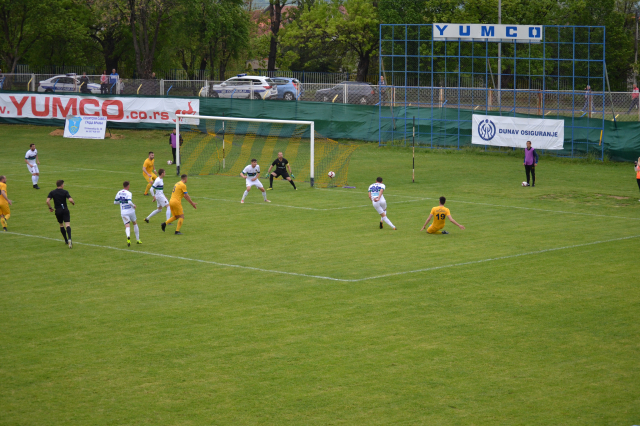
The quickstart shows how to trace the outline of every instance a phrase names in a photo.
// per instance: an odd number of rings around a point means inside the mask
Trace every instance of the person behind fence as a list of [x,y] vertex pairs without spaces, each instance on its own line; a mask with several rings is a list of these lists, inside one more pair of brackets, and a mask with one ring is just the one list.
[[86,72],[85,71],[80,79],[80,89],[81,93],[91,93],[90,89],[88,88],[89,82],[89,80],[86,74]]
[[119,77],[118,72],[117,74],[116,69],[112,69],[112,72],[109,77],[109,81],[110,91],[108,92],[112,93],[115,89],[115,85],[118,83]]
[[539,157],[536,151],[532,148],[531,141],[527,141],[526,144],[524,159],[524,163],[527,182],[526,180],[527,185],[525,186],[530,186],[530,176],[532,179],[531,186],[535,187],[535,166],[537,165]]
[[[170,140],[169,142],[171,146],[173,157],[173,163],[171,164],[176,164],[176,129],[174,128],[172,133],[170,136]],[[182,134],[180,136],[180,146],[182,146],[184,142]]]
[[632,103],[630,107],[627,112],[629,115],[631,111],[634,107],[638,108],[639,106],[639,95],[640,91],[637,86],[638,85],[634,84],[632,93],[631,98],[632,96]]
[[593,112],[593,104],[591,101],[592,97],[592,91],[590,85],[587,85],[585,91],[585,102],[583,108],[580,112],[585,112],[589,110],[589,106],[591,102],[591,111]]
[[105,70],[101,76],[100,79],[100,86],[101,94],[108,94],[108,80],[107,71]]
[[640,190],[640,158],[637,159],[639,160],[635,162],[634,167],[635,165],[634,169],[636,173],[636,175],[637,183]]

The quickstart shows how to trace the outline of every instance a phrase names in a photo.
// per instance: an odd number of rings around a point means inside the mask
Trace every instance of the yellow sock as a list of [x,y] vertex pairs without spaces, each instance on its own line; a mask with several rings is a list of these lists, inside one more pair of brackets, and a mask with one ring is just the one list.
[[171,223],[177,219],[175,216],[173,216],[164,223],[168,223],[167,224]]
[[442,230],[439,230],[434,233],[436,234],[442,234]]
[[148,194],[149,191],[152,185],[151,181],[150,183],[149,181],[148,185],[147,185],[144,193],[145,195]]
[[0,223],[1,223],[3,228],[6,227],[7,227],[7,225],[6,221],[4,217],[0,218]]
[[176,228],[176,232],[180,231],[184,219],[183,218],[179,218],[181,219],[178,219],[177,227]]

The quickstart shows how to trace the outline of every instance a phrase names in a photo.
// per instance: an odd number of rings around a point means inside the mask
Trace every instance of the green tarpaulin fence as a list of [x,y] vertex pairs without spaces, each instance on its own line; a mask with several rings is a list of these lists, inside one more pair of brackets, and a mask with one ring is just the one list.
[[[380,137],[380,127],[384,135],[390,133],[395,125],[394,133],[403,129],[404,121],[399,119],[379,123],[379,106],[309,102],[263,101],[258,100],[200,98],[200,115],[297,120],[314,120],[317,133],[333,139],[346,139],[378,142]],[[603,136],[604,151],[611,159],[621,161],[631,161],[640,157],[640,123],[628,122],[614,123],[606,120]],[[448,108],[429,108],[407,107],[407,117],[415,116],[422,118],[420,133],[427,133],[431,131],[430,113],[440,119],[450,114],[468,116],[467,124],[461,127],[461,145],[471,145],[471,111]],[[582,134],[576,128],[573,135],[574,143],[573,150],[567,145],[571,143],[571,134],[565,129],[565,152],[585,152],[588,145],[589,153],[599,141],[600,135],[594,131]],[[458,123],[453,121],[433,121],[439,135],[434,141],[434,147],[458,146]],[[64,120],[54,119],[22,119],[0,117],[0,123],[26,123],[30,124],[64,126]],[[109,122],[108,127],[112,129],[125,128],[132,129],[169,128],[173,125],[143,124]],[[393,107],[394,116],[405,117],[405,112],[403,107]],[[422,137],[419,142],[422,147],[431,146],[431,138]],[[574,118],[574,126],[581,121],[589,118]],[[26,96],[34,92],[24,92]]]

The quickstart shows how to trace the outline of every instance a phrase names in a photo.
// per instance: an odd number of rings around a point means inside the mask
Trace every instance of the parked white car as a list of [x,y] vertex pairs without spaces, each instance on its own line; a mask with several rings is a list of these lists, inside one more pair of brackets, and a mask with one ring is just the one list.
[[[40,81],[37,90],[39,92],[44,92],[48,93],[55,92],[80,92],[80,78],[75,74],[66,74],[64,75],[57,75],[46,80]],[[88,88],[92,94],[100,94],[100,84],[93,83],[89,83]]]
[[203,87],[199,95],[203,97],[224,98],[275,99],[278,93],[277,86],[269,77],[261,76],[249,76],[245,74],[239,74],[235,77],[233,77],[219,84],[215,84],[210,87]]

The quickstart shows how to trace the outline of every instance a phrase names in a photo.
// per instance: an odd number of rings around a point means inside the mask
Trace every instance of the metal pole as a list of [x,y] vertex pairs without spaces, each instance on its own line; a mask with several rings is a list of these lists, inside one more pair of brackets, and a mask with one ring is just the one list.
[[310,122],[310,186],[312,187],[314,186],[315,172],[314,161],[315,161],[314,157],[315,133],[314,121]]
[[177,176],[180,176],[180,122],[180,117],[176,116],[176,172]]
[[[501,42],[499,42],[498,45],[498,106],[500,113],[501,111],[501,46]],[[501,25],[501,0],[499,0],[498,3],[498,24]]]
[[413,116],[413,126],[412,147],[412,183],[415,183],[415,116]]

